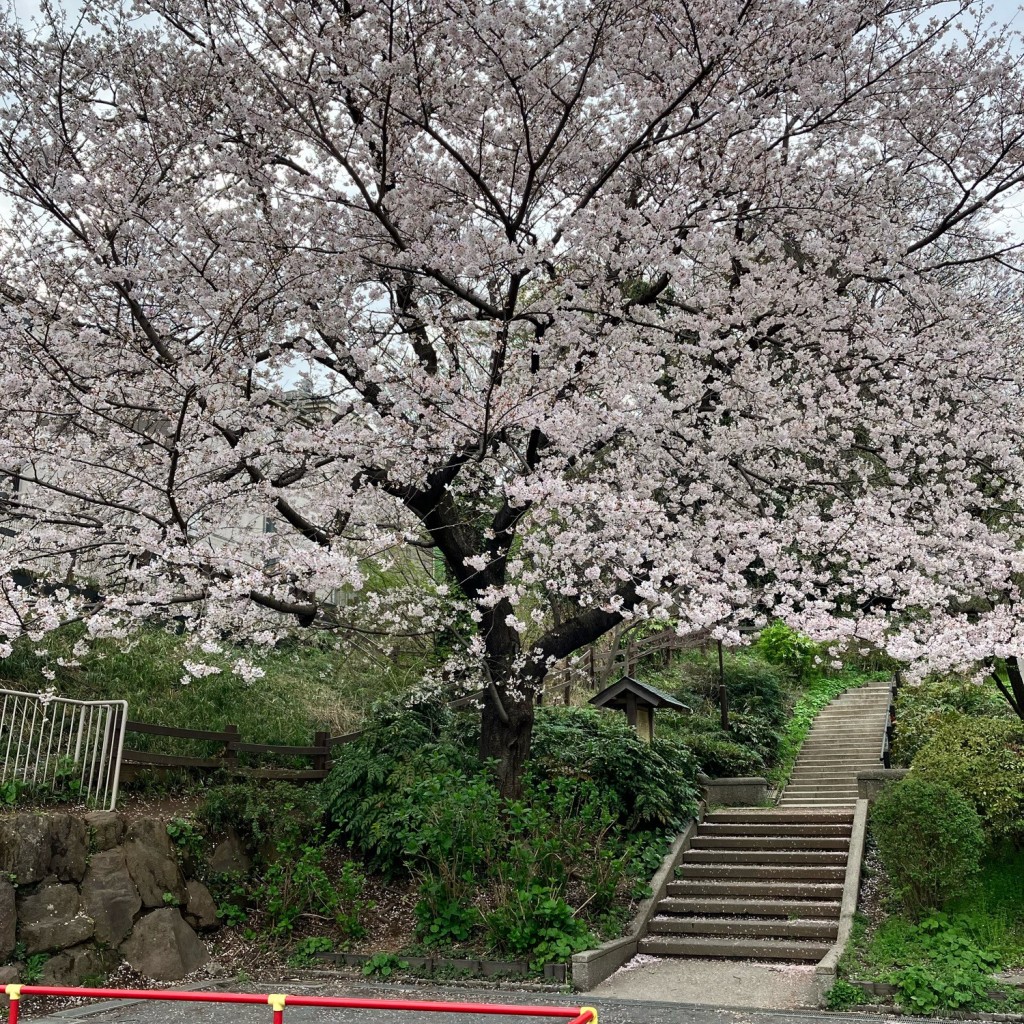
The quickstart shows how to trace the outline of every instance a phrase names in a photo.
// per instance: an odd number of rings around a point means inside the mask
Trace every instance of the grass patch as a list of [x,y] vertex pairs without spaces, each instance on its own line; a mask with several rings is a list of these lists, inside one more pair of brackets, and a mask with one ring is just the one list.
[[[144,630],[130,643],[101,640],[74,665],[73,649],[81,631],[66,626],[39,643],[19,642],[11,656],[0,662],[0,687],[32,692],[52,686],[60,696],[82,700],[127,699],[130,718],[173,727],[220,730],[233,723],[247,742],[307,745],[317,729],[339,734],[360,728],[375,700],[406,690],[421,677],[423,660],[415,652],[389,659],[368,654],[335,651],[313,633],[271,651],[256,655],[225,645],[221,654],[199,656],[187,650],[184,638],[155,628]],[[201,754],[207,749],[201,744],[192,749],[182,741],[133,735],[131,744],[148,749]],[[233,662],[244,655],[266,673],[250,684],[228,671]],[[186,659],[217,665],[223,671],[184,682]]]

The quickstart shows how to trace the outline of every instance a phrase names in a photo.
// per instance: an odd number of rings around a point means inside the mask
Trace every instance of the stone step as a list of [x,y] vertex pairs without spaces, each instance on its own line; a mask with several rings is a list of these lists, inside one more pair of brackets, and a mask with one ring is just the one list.
[[824,882],[843,881],[845,874],[845,867],[832,865],[768,864],[763,862],[751,864],[715,863],[711,864],[697,863],[687,863],[683,868],[683,880],[751,879],[761,881],[797,881]]
[[723,938],[651,936],[640,941],[637,952],[658,956],[738,958],[819,961],[828,951],[832,944],[813,940],[779,940],[748,938],[727,939]]
[[698,849],[692,848],[684,854],[682,860],[684,864],[750,864],[783,865],[800,864],[843,865],[847,861],[847,850],[828,851],[824,850],[785,850],[767,848],[762,845],[758,848],[741,850],[717,849]]
[[882,766],[881,758],[866,758],[853,761],[837,758],[818,758],[814,759],[798,759],[794,767],[794,771],[806,768],[815,768],[836,769],[843,767],[854,775],[862,771],[873,770]]
[[778,917],[839,919],[841,906],[840,900],[822,900],[818,901],[773,899],[756,900],[732,898],[694,897],[667,897],[660,901],[657,908],[658,914],[678,914],[762,917]]
[[786,810],[805,809],[840,809],[855,804],[858,797],[852,794],[846,795],[840,794],[814,795],[800,794],[787,796],[783,794],[779,806]]
[[656,916],[649,923],[649,934],[728,935],[738,937],[798,937],[834,941],[838,933],[838,920],[833,918],[805,919],[738,917],[668,917]]
[[757,881],[753,880],[684,879],[669,882],[667,888],[668,895],[712,898],[735,896],[744,896],[767,899],[802,899],[818,901],[841,900],[843,885],[839,882],[828,883],[824,882],[774,880]]
[[741,835],[733,836],[703,835],[698,833],[691,841],[691,851],[763,851],[767,852],[780,851],[847,851],[849,846],[849,838],[841,835],[824,837],[806,836],[751,836]]
[[783,795],[793,796],[801,794],[820,795],[857,793],[857,783],[853,780],[843,783],[819,783],[809,780],[792,782],[785,790]]
[[809,838],[824,838],[849,837],[853,829],[850,823],[823,823],[819,824],[807,823],[773,825],[769,823],[734,824],[726,823],[705,823],[701,825],[697,835],[702,837],[745,838],[771,837],[778,838],[796,837]]
[[715,811],[705,817],[705,823],[729,825],[773,825],[777,826],[792,825],[852,825],[853,816],[852,812],[784,812],[777,809],[731,809]]

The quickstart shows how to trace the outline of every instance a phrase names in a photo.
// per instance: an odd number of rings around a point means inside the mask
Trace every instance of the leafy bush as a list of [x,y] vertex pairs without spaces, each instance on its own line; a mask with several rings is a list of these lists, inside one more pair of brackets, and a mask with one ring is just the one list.
[[[448,947],[466,942],[474,929],[481,921],[480,913],[473,907],[467,905],[451,892],[449,886],[439,879],[428,878],[421,884],[420,891],[421,898],[415,908],[416,925],[415,932],[418,938],[428,946]],[[468,877],[463,878],[464,885],[459,888],[467,892],[473,888],[474,875],[467,873]]]
[[820,646],[806,636],[792,629],[780,621],[776,621],[761,631],[755,647],[771,664],[779,666],[795,680],[807,679],[814,670],[820,655]]
[[252,901],[269,918],[267,931],[273,936],[289,936],[300,916],[312,913],[330,919],[339,927],[343,939],[356,939],[366,933],[360,918],[369,905],[362,897],[366,878],[354,862],[346,861],[338,872],[329,873],[323,864],[332,839],[315,835],[296,852],[284,846],[279,846],[276,860],[266,867],[252,893]]
[[905,685],[899,689],[896,701],[896,725],[893,738],[892,757],[894,766],[909,767],[915,755],[933,736],[936,730],[946,721],[957,720],[963,715],[973,718],[1007,719],[1011,717],[1008,706],[992,686],[975,684],[958,678],[937,678],[915,685]]
[[526,889],[515,889],[505,894],[499,906],[485,918],[493,946],[500,952],[529,959],[533,970],[537,970],[547,962],[561,961],[591,945],[594,939],[585,923],[575,917],[572,908],[562,899],[541,885],[533,885]]
[[727,738],[728,734],[716,733],[693,733],[684,738],[685,745],[700,764],[703,771],[712,778],[737,777],[759,775],[765,770],[765,761],[755,750]]
[[970,800],[982,818],[988,835],[994,840],[1024,838],[1024,726],[1015,720],[968,716],[950,711],[936,726],[932,736],[915,754],[912,765],[914,773],[925,779],[951,785]]
[[842,979],[837,979],[826,995],[826,1005],[829,1010],[838,1011],[845,1011],[868,1002],[867,997],[862,989]]
[[[234,830],[246,846],[255,853],[278,844],[295,845],[299,839],[320,826],[323,814],[316,791],[311,788],[284,782],[263,783],[241,782],[218,786],[208,791],[195,816],[207,833],[218,833]],[[172,837],[177,843],[183,836]]]
[[871,821],[880,856],[897,894],[911,913],[916,914],[939,907],[966,890],[972,877],[979,871],[985,840],[979,816],[967,799],[949,785],[910,776],[884,789],[873,810]]
[[613,715],[588,707],[539,708],[533,730],[530,770],[535,777],[550,779],[569,777],[592,780],[618,813],[619,819],[629,829],[654,829],[677,828],[692,817],[696,809],[696,791],[693,784],[699,769],[698,762],[684,746],[669,740],[655,739],[650,745],[640,740],[621,715]]
[[[685,749],[670,743],[643,744],[619,717],[589,708],[541,709],[534,735],[534,748],[520,801],[501,801],[490,769],[481,766],[458,717],[421,710],[388,720],[342,751],[323,789],[328,813],[347,839],[375,866],[393,873],[411,871],[420,879],[420,899],[416,907],[417,933],[425,943],[440,946],[464,943],[483,920],[474,908],[483,886],[504,894],[499,904],[512,919],[535,906],[542,915],[557,913],[535,894],[567,905],[569,890],[585,906],[588,919],[605,919],[619,900],[643,885],[664,849],[664,836],[694,813],[696,762]],[[566,943],[549,934],[533,938],[553,943],[543,955],[554,956]],[[565,934],[587,936],[590,927],[583,921]]]
[[720,676],[717,653],[691,655],[683,662],[684,684],[676,689],[677,695],[686,702],[691,690],[695,690],[717,704],[720,680],[725,681],[731,716],[735,714],[759,716],[773,726],[779,726],[786,718],[788,702],[786,684],[783,674],[755,651],[740,653],[725,652]]

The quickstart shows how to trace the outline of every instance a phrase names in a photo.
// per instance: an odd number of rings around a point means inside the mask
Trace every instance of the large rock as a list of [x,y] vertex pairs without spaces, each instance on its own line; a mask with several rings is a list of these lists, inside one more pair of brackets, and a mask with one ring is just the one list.
[[209,870],[214,874],[240,873],[245,874],[251,870],[252,863],[239,836],[232,831],[228,833],[225,839],[216,846],[209,860]]
[[0,820],[0,874],[13,875],[16,883],[21,886],[40,882],[50,874],[51,846],[49,821],[44,815],[25,813],[20,813]]
[[106,976],[115,961],[115,956],[109,951],[101,951],[91,944],[68,949],[49,959],[41,969],[39,984],[58,986],[79,986],[87,983],[96,986],[102,986]]
[[140,895],[127,868],[125,852],[120,847],[93,854],[81,888],[82,905],[95,923],[95,939],[110,947],[117,947],[131,930],[136,916],[142,906]]
[[81,881],[85,871],[87,858],[87,834],[84,822],[80,818],[64,813],[50,814],[20,813],[0,821],[0,873],[14,875],[18,886],[36,884],[51,875],[55,875],[62,881]]
[[130,824],[124,850],[127,868],[142,900],[143,906],[150,908],[166,906],[165,894],[170,893],[178,904],[184,904],[187,898],[184,879],[173,851],[164,823],[155,819],[138,819]]
[[15,934],[16,928],[16,907],[14,886],[5,880],[0,878],[0,962],[6,961],[14,948],[16,940]]
[[198,930],[209,930],[217,928],[219,924],[216,905],[207,887],[199,881],[191,880],[187,882],[187,900],[185,910],[187,922]]
[[94,922],[81,908],[78,889],[73,884],[47,884],[31,895],[19,896],[17,900],[18,932],[20,940],[24,943],[28,956],[43,951],[64,949],[84,942],[93,936]]
[[95,811],[87,813],[83,818],[90,837],[90,848],[95,852],[102,852],[112,849],[120,844],[124,835],[125,828],[122,816],[115,811]]
[[204,965],[209,959],[208,952],[176,908],[167,908],[147,914],[137,922],[132,933],[120,948],[121,954],[133,969],[145,976],[157,981],[177,981]]
[[86,870],[88,854],[88,831],[82,818],[69,814],[60,813],[49,815],[50,872],[63,881],[81,882]]

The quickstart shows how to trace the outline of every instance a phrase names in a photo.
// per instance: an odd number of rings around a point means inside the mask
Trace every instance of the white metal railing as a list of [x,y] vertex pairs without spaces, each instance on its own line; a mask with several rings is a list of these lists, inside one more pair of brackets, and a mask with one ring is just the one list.
[[78,701],[58,697],[50,693],[36,694],[0,689],[0,785],[15,781],[30,787],[46,788],[72,798],[77,797],[87,804],[111,810],[116,807],[127,714],[127,701]]

